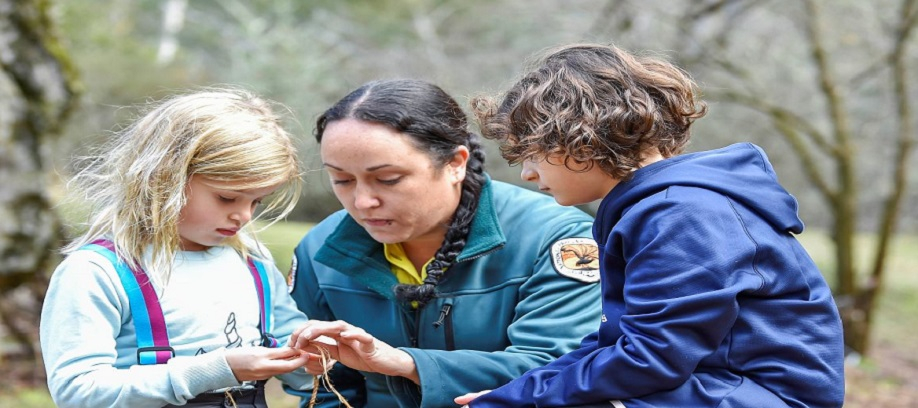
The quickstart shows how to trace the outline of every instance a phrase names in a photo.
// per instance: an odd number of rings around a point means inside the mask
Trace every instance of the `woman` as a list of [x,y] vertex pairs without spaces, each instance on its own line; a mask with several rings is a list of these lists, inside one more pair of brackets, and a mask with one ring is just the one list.
[[[313,321],[291,339],[292,344],[308,350],[310,341],[323,333],[339,341],[330,351],[341,362],[330,373],[333,386],[355,406],[384,407],[407,406],[433,407],[453,405],[452,399],[467,392],[494,388],[575,348],[582,337],[595,330],[600,320],[597,251],[591,236],[591,217],[579,210],[557,206],[550,197],[490,179],[483,170],[483,153],[459,105],[438,86],[413,79],[369,82],[342,99],[317,119],[316,139],[335,194],[345,209],[328,217],[311,230],[295,250],[291,275],[291,293],[299,306]],[[337,407],[337,397],[325,394],[319,400]]]

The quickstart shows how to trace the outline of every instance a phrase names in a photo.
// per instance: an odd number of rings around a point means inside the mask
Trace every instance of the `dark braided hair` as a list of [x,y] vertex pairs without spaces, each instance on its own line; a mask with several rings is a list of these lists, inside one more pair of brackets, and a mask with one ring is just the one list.
[[464,247],[478,204],[480,194],[485,181],[483,164],[485,156],[477,135],[469,131],[466,116],[459,104],[439,87],[425,81],[406,79],[371,81],[347,95],[326,111],[317,119],[315,135],[317,142],[321,143],[325,128],[332,122],[349,118],[386,125],[398,132],[408,136],[414,146],[428,155],[436,166],[442,168],[453,158],[459,146],[466,146],[470,152],[459,203],[440,247],[427,267],[427,276],[422,285],[399,284],[394,289],[397,299],[406,302],[416,301],[423,305],[437,295],[436,287],[446,270],[454,263]]

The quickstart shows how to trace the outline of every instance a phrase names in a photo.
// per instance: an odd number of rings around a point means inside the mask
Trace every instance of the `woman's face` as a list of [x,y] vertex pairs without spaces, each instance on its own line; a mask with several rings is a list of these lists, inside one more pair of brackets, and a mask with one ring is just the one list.
[[399,133],[384,125],[352,119],[334,121],[325,128],[320,148],[323,164],[329,175],[335,195],[352,217],[378,242],[389,243],[418,244],[423,247],[438,248],[441,244],[450,220],[458,205],[469,152],[467,148],[461,146],[448,164],[442,168],[434,164],[428,154],[417,149],[406,135]]

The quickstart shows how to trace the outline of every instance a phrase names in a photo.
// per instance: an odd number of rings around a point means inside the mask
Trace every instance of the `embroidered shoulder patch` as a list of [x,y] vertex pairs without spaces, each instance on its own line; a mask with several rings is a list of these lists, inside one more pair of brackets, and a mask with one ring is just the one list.
[[595,283],[600,281],[598,251],[598,247],[594,240],[590,238],[567,238],[556,241],[551,247],[551,256],[554,269],[561,275],[576,280],[588,283]]
[[296,272],[298,263],[296,255],[293,255],[292,257],[290,269],[287,276],[287,285],[288,293],[292,293],[294,289],[296,277]]

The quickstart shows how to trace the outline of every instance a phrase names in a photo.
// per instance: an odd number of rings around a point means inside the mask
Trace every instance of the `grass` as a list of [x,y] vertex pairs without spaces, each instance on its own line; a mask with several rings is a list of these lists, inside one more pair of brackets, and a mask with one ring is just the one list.
[[[858,366],[848,368],[848,396],[845,406],[851,408],[874,406],[895,407],[914,406],[913,394],[918,395],[913,378],[918,375],[918,358],[912,356],[914,326],[918,326],[918,274],[912,272],[918,269],[918,236],[900,236],[894,241],[891,249],[884,289],[877,311],[874,329],[875,356],[865,360]],[[280,270],[287,273],[293,249],[312,225],[298,222],[286,222],[273,225],[259,233],[259,238],[268,246]],[[54,407],[45,388],[0,388],[0,407],[12,406],[32,408]],[[800,236],[800,240],[823,270],[828,271],[832,262],[832,243],[827,235],[819,231],[809,231]],[[297,406],[298,399],[283,393],[280,389],[278,381],[269,382],[268,401],[271,408],[292,408]],[[868,236],[857,240],[858,251],[873,252],[872,241]],[[859,265],[867,265],[870,260],[865,257],[858,257]],[[891,403],[878,403],[883,397],[897,402]],[[826,279],[834,282],[834,277],[829,274]]]
[[259,238],[269,249],[276,264],[280,271],[286,274],[289,270],[292,259],[293,250],[312,225],[308,223],[290,222],[278,222],[264,230],[257,232]]

